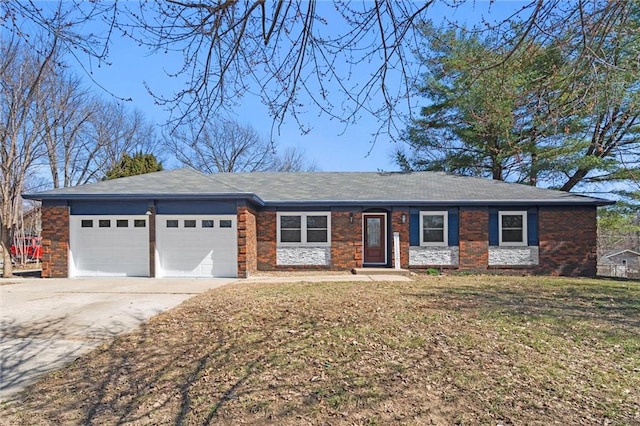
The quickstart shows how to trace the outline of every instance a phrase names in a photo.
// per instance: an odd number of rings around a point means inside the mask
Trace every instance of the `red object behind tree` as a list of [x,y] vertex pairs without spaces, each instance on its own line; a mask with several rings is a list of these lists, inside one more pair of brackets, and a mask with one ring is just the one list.
[[19,260],[26,261],[40,261],[42,258],[42,250],[41,237],[33,236],[28,236],[21,238],[16,238],[11,246],[10,251],[12,258],[19,262]]

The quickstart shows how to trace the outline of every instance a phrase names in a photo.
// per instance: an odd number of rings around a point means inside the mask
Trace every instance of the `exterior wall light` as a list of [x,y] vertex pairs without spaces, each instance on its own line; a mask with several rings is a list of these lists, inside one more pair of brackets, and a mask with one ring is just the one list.
[[350,212],[349,215],[349,223],[351,223],[351,225],[354,221],[354,216],[353,212]]
[[402,214],[401,217],[401,223],[404,224],[406,223],[406,214]]

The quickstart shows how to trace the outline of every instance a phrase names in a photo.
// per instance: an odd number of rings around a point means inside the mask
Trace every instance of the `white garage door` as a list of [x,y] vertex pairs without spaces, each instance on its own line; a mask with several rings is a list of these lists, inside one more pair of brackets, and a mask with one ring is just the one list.
[[156,219],[157,251],[157,269],[159,277],[237,277],[237,217],[233,215],[158,215]]
[[149,276],[149,233],[147,216],[143,215],[138,216],[122,215],[79,216],[71,215],[70,220],[70,276]]

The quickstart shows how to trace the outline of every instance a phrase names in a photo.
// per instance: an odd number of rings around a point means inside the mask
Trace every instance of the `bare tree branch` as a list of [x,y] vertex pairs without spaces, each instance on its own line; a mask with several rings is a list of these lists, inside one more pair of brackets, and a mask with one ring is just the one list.
[[290,172],[315,170],[315,163],[307,164],[301,151],[292,148],[285,150],[283,155],[278,154],[275,144],[264,138],[251,126],[244,126],[234,121],[228,120],[207,121],[202,127],[198,122],[180,127],[165,137],[164,146],[184,165],[206,173],[217,173],[271,171],[286,171]]
[[3,254],[3,277],[11,277],[12,273],[10,250],[13,230],[18,223],[22,207],[22,193],[32,164],[43,154],[42,145],[38,143],[44,107],[42,84],[52,70],[58,50],[58,40],[54,39],[51,43],[38,44],[47,55],[41,56],[35,55],[19,40],[12,39],[8,40],[0,39],[0,118],[0,193],[2,197],[0,201],[0,244]]

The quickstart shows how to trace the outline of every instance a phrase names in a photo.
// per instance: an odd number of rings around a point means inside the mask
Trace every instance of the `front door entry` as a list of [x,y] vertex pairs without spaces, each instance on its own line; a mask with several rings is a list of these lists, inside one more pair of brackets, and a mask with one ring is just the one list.
[[386,241],[385,237],[386,233],[386,215],[382,214],[368,214],[364,216],[364,264],[386,264]]

